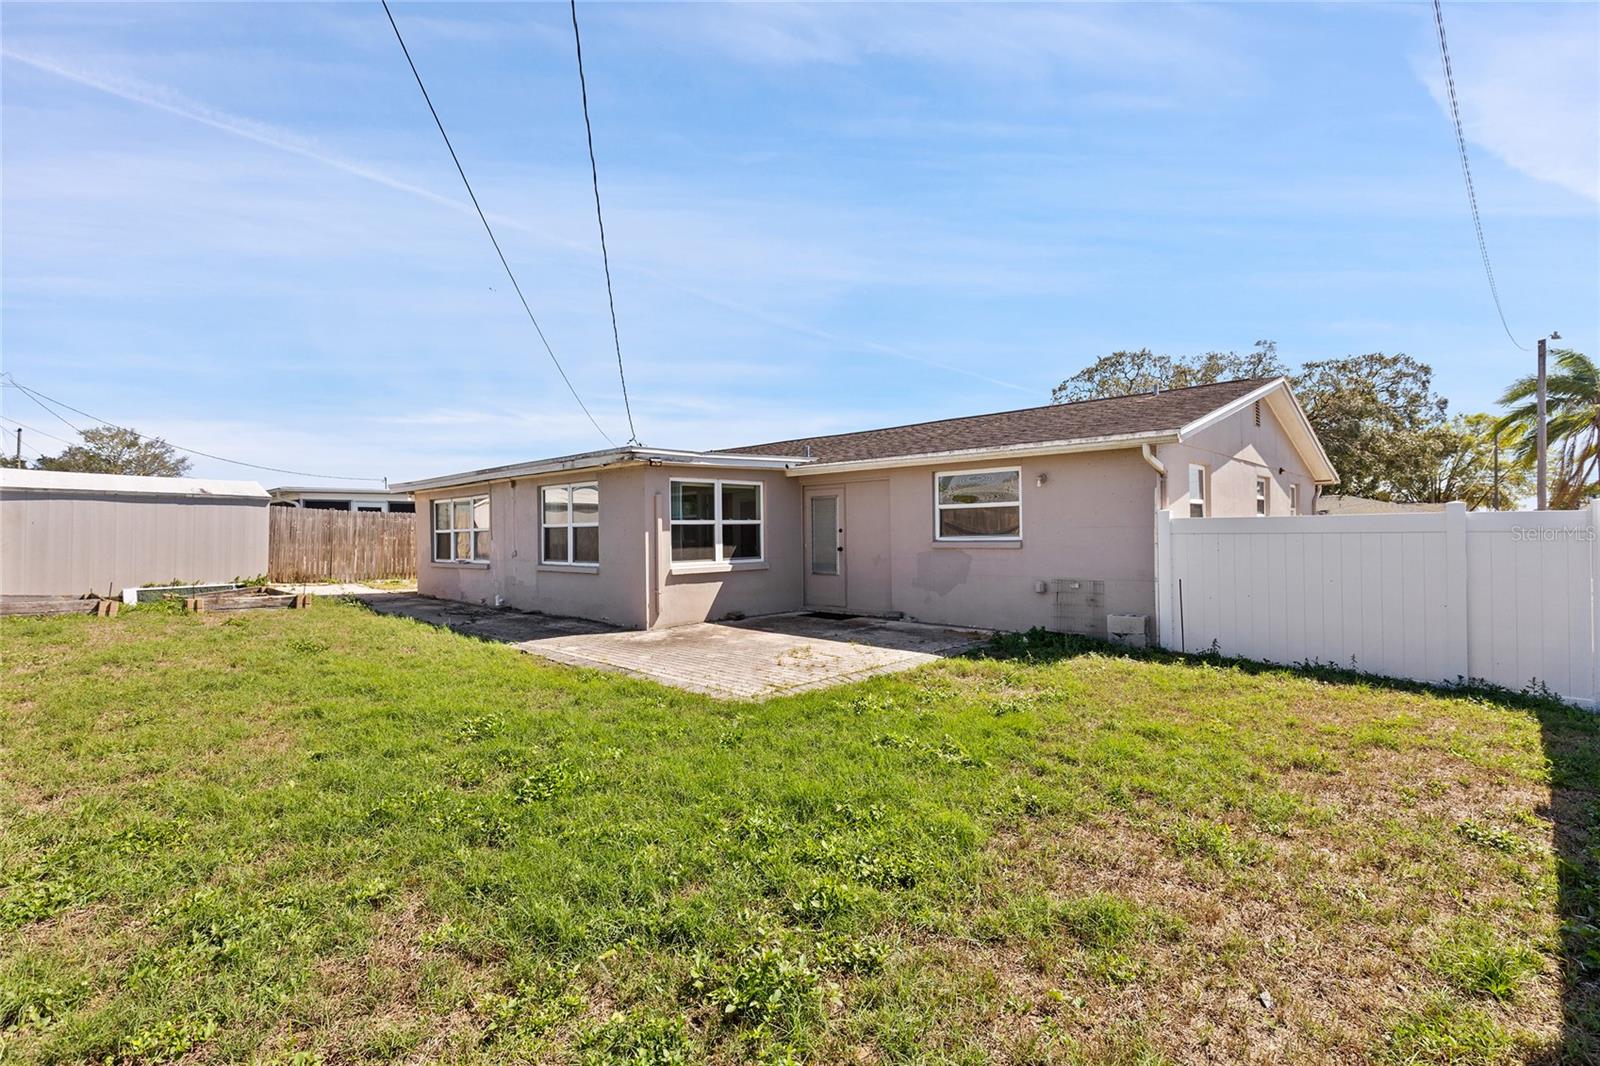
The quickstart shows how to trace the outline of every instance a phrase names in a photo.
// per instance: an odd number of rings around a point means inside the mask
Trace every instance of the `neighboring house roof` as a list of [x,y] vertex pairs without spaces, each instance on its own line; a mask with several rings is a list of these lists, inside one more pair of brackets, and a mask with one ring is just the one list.
[[1332,484],[1337,476],[1285,378],[1245,379],[1164,391],[939,420],[874,430],[802,438],[706,452],[689,452],[631,447],[586,453],[396,484],[394,490],[412,491],[636,462],[734,466],[743,468],[780,467],[797,476],[864,468],[1129,447],[1179,441],[1257,401],[1269,404],[1287,434],[1306,457],[1309,470],[1318,484]]
[[1040,406],[996,413],[952,418],[887,428],[802,438],[724,450],[729,453],[809,455],[819,464],[854,462],[963,451],[997,449],[1024,445],[1173,433],[1222,406],[1272,383],[1273,378],[1245,379],[1160,392]]
[[34,491],[64,493],[181,496],[228,498],[268,499],[268,493],[257,482],[176,477],[139,476],[24,469],[0,468],[0,491]]
[[1316,513],[1320,515],[1358,515],[1409,512],[1441,512],[1447,506],[1443,503],[1405,503],[1372,499],[1352,495],[1322,494],[1317,498]]
[[357,489],[322,486],[278,486],[267,490],[275,498],[287,496],[307,496],[341,498],[353,498],[374,497],[386,499],[404,500],[408,494],[390,489]]

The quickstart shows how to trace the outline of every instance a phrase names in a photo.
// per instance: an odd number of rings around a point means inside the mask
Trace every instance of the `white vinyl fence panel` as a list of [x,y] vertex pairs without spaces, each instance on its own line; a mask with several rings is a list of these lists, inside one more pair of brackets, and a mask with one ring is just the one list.
[[1210,519],[1173,518],[1163,512],[1158,525],[1158,612],[1162,645],[1194,653],[1216,647],[1221,653],[1279,663],[1324,662],[1387,676],[1437,682],[1477,679],[1520,690],[1539,684],[1570,700],[1594,707],[1600,700],[1600,506],[1599,501],[1584,511],[1469,513],[1458,503],[1434,513]]

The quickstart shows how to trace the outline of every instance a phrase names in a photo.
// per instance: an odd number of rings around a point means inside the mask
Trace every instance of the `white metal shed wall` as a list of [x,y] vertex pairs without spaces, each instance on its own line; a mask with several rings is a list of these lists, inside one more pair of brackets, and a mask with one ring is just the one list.
[[268,495],[255,482],[211,482],[180,478],[151,478],[6,470],[0,475],[0,595],[117,595],[124,588],[172,580],[214,582],[265,574],[268,560]]

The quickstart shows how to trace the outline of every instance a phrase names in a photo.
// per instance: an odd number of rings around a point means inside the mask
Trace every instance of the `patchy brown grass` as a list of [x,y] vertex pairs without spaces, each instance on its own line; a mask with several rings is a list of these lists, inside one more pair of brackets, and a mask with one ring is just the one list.
[[1200,660],[1134,659],[1069,645],[971,660],[760,704],[724,704],[626,679],[549,666],[511,651],[330,602],[224,620],[134,612],[122,618],[7,622],[0,767],[0,1052],[8,1061],[381,1062],[1243,1063],[1596,1062],[1596,860],[1600,733],[1594,718],[1507,694],[1451,694]]

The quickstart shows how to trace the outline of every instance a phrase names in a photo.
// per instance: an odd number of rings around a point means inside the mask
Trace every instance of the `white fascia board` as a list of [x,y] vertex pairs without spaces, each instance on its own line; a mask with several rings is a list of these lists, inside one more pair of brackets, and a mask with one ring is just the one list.
[[1314,482],[1320,485],[1337,483],[1337,475],[1313,428],[1289,385],[1287,378],[1281,376],[1189,423],[1179,429],[1179,439],[1184,439],[1232,416],[1259,400],[1267,400],[1292,441],[1310,463]]
[[1136,433],[1008,446],[966,449],[888,457],[879,459],[813,464],[787,470],[787,477],[802,477],[914,466],[926,466],[984,460],[1006,460],[1046,455],[1109,450],[1137,447],[1143,444],[1173,443],[1179,440],[1178,432]]
[[561,457],[392,484],[392,490],[407,493],[443,488],[463,487],[544,475],[640,464],[713,466],[752,469],[785,468],[791,465],[811,461],[802,457],[746,455],[698,452],[669,449],[624,448]]

